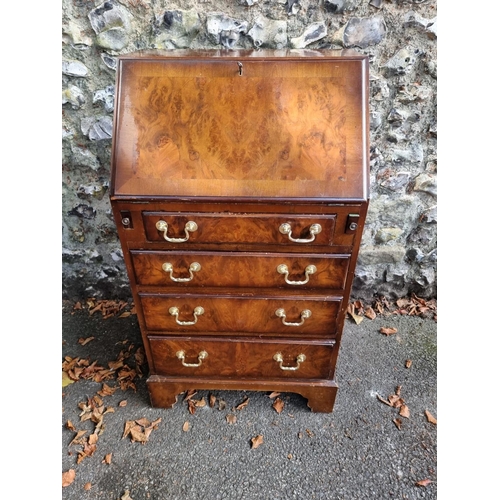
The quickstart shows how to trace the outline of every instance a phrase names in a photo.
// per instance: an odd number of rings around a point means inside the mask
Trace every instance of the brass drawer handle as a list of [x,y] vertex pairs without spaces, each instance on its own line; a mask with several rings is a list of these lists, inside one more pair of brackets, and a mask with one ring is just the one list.
[[162,265],[162,269],[170,274],[170,279],[175,282],[187,282],[191,281],[194,277],[193,272],[197,272],[201,270],[201,265],[196,262],[191,263],[189,267],[189,271],[190,277],[186,278],[174,278],[173,273],[174,269],[172,263],[167,262]]
[[308,265],[305,269],[305,275],[306,279],[302,281],[293,281],[288,279],[289,272],[286,264],[280,264],[277,268],[277,273],[285,275],[285,282],[291,285],[303,285],[309,283],[309,276],[317,271],[316,266],[312,265]]
[[182,365],[186,367],[197,367],[201,366],[202,362],[202,360],[206,359],[208,356],[208,352],[204,351],[199,352],[198,357],[198,363],[187,363],[183,360],[185,360],[185,352],[182,350],[176,352],[176,357],[181,360]]
[[300,365],[300,363],[304,362],[306,360],[306,356],[303,354],[299,354],[296,358],[296,366],[283,366],[283,357],[281,353],[276,353],[273,357],[274,360],[278,362],[281,370],[295,371],[299,369]]
[[198,228],[197,224],[193,221],[188,221],[185,225],[184,229],[186,237],[184,238],[171,238],[167,236],[168,226],[167,222],[163,221],[164,220],[160,220],[156,223],[156,227],[158,231],[163,232],[163,236],[166,241],[174,243],[181,243],[185,242],[189,240],[189,232],[195,232]]
[[312,313],[311,311],[307,309],[302,311],[300,315],[301,319],[302,320],[298,323],[287,322],[285,321],[286,317],[286,313],[284,309],[280,308],[275,311],[276,316],[280,317],[282,319],[282,323],[286,326],[300,326],[304,324],[305,320],[306,319],[311,317]]
[[310,232],[311,237],[306,239],[299,239],[301,238],[296,239],[291,236],[292,229],[290,223],[284,223],[280,225],[279,230],[283,235],[288,235],[289,240],[296,243],[307,243],[311,242],[315,240],[315,235],[321,233],[322,229],[321,225],[316,223],[311,225],[309,229],[309,234]]
[[179,313],[179,309],[178,308],[174,306],[169,309],[169,313],[173,316],[175,316],[176,321],[179,325],[183,326],[187,326],[196,324],[199,316],[204,314],[204,310],[203,307],[199,306],[195,308],[193,313],[194,317],[194,321],[179,321],[178,317]]

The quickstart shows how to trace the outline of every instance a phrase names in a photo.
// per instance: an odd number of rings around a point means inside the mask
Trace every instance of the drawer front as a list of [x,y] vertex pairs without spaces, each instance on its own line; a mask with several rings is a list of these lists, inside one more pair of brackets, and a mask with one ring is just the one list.
[[323,255],[247,253],[172,252],[148,251],[131,251],[132,260],[137,284],[148,286],[233,287],[266,287],[273,288],[280,287],[296,289],[307,288],[325,288],[342,290],[345,285],[349,260],[349,255]]
[[251,339],[243,339],[233,342],[222,338],[193,338],[149,336],[155,373],[164,376],[226,377],[253,378],[295,378],[324,379],[330,377],[330,365],[335,345],[334,341],[327,343],[305,343],[290,341],[255,341]]
[[329,296],[309,298],[305,297],[277,297],[265,296],[248,298],[243,296],[218,296],[190,294],[186,295],[166,295],[140,294],[140,298],[147,330],[151,331],[182,332],[209,334],[220,333],[258,333],[309,336],[321,335],[330,336],[334,335],[342,298]]
[[177,243],[258,244],[274,244],[307,246],[332,245],[336,215],[332,214],[327,216],[313,215],[291,216],[283,214],[226,214],[151,212],[143,212],[143,219],[147,240],[152,242]]

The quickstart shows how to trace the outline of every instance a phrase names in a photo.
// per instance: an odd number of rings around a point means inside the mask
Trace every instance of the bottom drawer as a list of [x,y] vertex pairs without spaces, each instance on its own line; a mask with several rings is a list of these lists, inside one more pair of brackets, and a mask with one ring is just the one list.
[[149,336],[155,374],[166,376],[263,378],[296,378],[325,379],[330,378],[332,356],[336,341],[311,341],[306,343],[292,340],[272,340],[240,339],[231,341],[226,338],[201,338]]

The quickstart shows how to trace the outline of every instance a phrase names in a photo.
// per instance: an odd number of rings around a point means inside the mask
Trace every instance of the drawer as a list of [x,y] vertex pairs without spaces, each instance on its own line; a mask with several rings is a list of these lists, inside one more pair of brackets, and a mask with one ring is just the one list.
[[335,335],[336,323],[341,305],[342,297],[330,296],[315,296],[311,297],[297,296],[278,297],[270,296],[248,297],[243,295],[237,296],[233,295],[221,296],[197,294],[176,295],[172,294],[139,294],[147,330],[151,331],[184,332],[205,334],[224,333],[239,334],[250,333],[294,335],[327,336]]
[[228,287],[242,287],[273,288],[280,287],[296,289],[307,288],[327,288],[340,290],[344,288],[350,259],[349,255],[315,254],[287,254],[212,252],[194,252],[142,251],[132,250],[131,253],[136,282],[140,285],[151,286]]
[[336,214],[290,216],[283,214],[242,214],[220,213],[216,214],[198,213],[146,212],[142,215],[147,240],[152,242],[177,243],[260,244],[272,244],[309,246],[332,245],[336,218]]
[[294,378],[325,379],[330,377],[330,366],[336,341],[326,342],[272,341],[259,341],[247,338],[233,341],[222,338],[197,338],[149,336],[155,373],[164,376],[227,377],[252,378]]

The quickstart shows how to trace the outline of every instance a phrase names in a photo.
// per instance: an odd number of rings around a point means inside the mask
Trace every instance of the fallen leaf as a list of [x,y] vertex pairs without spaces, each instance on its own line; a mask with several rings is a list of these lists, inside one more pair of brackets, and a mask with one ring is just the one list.
[[188,410],[190,414],[194,415],[196,411],[196,405],[194,401],[190,400],[188,400]]
[[308,429],[306,429],[306,433],[307,433],[309,437],[313,437],[314,435],[314,433]]
[[433,482],[429,479],[426,479],[419,481],[415,483],[417,487],[418,486],[425,487],[429,485],[429,484]]
[[119,317],[120,318],[125,318],[130,316],[131,314],[131,312],[125,311],[127,312],[123,312]]
[[400,411],[399,414],[404,417],[407,418],[411,417],[410,416],[410,413],[409,408],[405,405],[404,404],[400,407]]
[[118,387],[111,387],[104,383],[101,390],[99,391],[98,392],[99,395],[104,397],[106,396],[113,395],[117,388]]
[[224,410],[226,407],[226,402],[223,400],[219,399],[219,411]]
[[362,322],[363,318],[363,317],[357,314],[356,313],[353,304],[349,304],[347,310],[347,312],[352,318],[355,322],[356,324],[360,324]]
[[67,372],[63,371],[62,374],[62,387],[65,387],[75,382],[75,380],[72,380],[68,374]]
[[278,396],[272,405],[276,412],[280,414],[282,411],[284,406],[284,402]]
[[293,458],[293,456],[291,453],[287,455],[287,457],[289,460]]
[[68,429],[73,431],[76,432],[77,430],[74,426],[70,420],[68,420],[66,424],[66,426]]
[[272,392],[269,396],[270,399],[271,397],[271,399],[276,397],[280,395],[282,393],[278,392],[274,391],[276,392]]
[[377,393],[377,397],[379,400],[380,401],[389,406],[393,406],[394,405],[390,402],[384,399],[378,394]]
[[384,334],[387,336],[397,333],[398,330],[396,328],[392,327],[383,327],[381,328],[380,329],[380,333]]
[[437,425],[437,419],[427,410],[425,410],[425,414],[427,418],[428,422],[429,422],[433,424]]
[[408,359],[407,361],[406,359],[405,366],[405,367],[409,369],[412,365],[412,360]]
[[121,500],[134,500],[130,497],[130,493],[129,490],[125,490],[125,491],[124,495],[119,499]]
[[226,421],[230,424],[235,424],[237,420],[237,417],[233,414],[228,414],[226,417]]
[[393,421],[398,429],[401,430],[402,422],[402,420],[398,418],[394,418],[396,419],[393,419]]
[[79,338],[78,343],[79,344],[83,346],[95,339],[95,337],[91,336],[92,337],[83,338]]
[[365,316],[372,320],[376,318],[376,314],[373,308],[372,307],[368,307],[364,312]]
[[88,482],[84,485],[83,489],[84,487],[84,490],[88,491],[90,490],[92,485],[90,484],[92,483]]
[[112,454],[113,453],[110,453],[106,455],[105,456],[103,460],[102,463],[111,464]]
[[62,473],[62,487],[66,487],[73,483],[74,479],[75,479],[76,473],[74,469],[70,469],[67,471]]
[[203,396],[201,400],[195,400],[194,402],[196,407],[204,407],[206,406],[206,402],[204,397]]
[[121,401],[118,405],[119,407],[123,407],[127,406],[127,400],[125,400]]
[[187,420],[183,425],[182,430],[185,432],[189,431],[190,427],[190,424]]
[[196,390],[190,390],[188,391],[187,392],[185,398],[184,396],[184,401],[186,401],[193,397],[197,392]]
[[83,444],[84,441],[81,438],[89,431],[85,430],[79,430],[81,431],[77,431],[77,434],[69,444],[70,446],[73,444]]
[[241,410],[247,406],[248,406],[249,402],[249,398],[247,396],[244,401],[238,405],[235,409],[237,410]]
[[209,399],[209,405],[212,409],[215,405],[216,401],[216,397],[214,395],[210,394]]
[[395,392],[396,395],[398,396],[402,395],[401,394],[402,385],[401,387],[400,385],[396,387]]
[[252,449],[254,449],[260,446],[263,442],[263,436],[261,435],[257,435],[257,436],[251,439],[252,445]]

